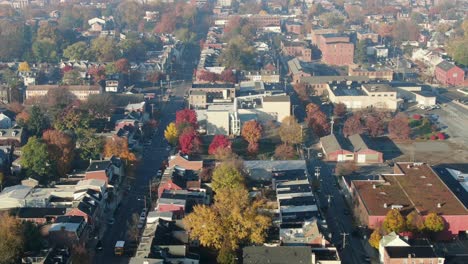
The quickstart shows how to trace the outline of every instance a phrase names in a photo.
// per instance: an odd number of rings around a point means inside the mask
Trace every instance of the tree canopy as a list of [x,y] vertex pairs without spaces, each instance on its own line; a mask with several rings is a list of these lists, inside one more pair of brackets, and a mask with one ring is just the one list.
[[216,192],[222,189],[236,189],[244,187],[244,177],[237,167],[232,163],[228,162],[224,162],[219,165],[213,170],[212,179],[212,189]]
[[288,145],[301,143],[303,141],[302,132],[302,128],[294,116],[288,116],[283,119],[279,128],[279,135],[283,143],[288,144]]
[[384,229],[388,232],[392,232],[393,231],[397,233],[404,231],[406,226],[405,220],[403,216],[401,215],[400,211],[396,209],[391,209],[387,214],[384,220],[383,225]]

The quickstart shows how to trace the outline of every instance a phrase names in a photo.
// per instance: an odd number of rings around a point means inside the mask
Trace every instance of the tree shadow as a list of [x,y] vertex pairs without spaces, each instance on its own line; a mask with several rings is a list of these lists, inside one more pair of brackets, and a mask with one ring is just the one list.
[[383,156],[384,160],[391,160],[396,158],[402,155],[402,151],[398,147],[388,136],[381,136],[383,137],[369,138],[368,137],[368,142],[370,147],[375,150],[383,153]]

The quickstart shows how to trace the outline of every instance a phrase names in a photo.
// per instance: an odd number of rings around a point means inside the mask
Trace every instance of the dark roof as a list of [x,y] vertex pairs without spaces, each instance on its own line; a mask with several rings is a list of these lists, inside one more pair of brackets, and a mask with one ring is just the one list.
[[314,205],[316,204],[315,199],[313,196],[301,196],[299,197],[294,197],[287,199],[281,199],[279,202],[281,207],[282,206],[297,206],[310,205]]
[[85,221],[84,217],[82,216],[73,216],[63,215],[65,216],[61,216],[57,217],[56,221],[54,222],[59,223],[81,223]]
[[173,192],[170,190],[164,190],[164,192],[162,193],[160,198],[167,199],[181,200],[185,200],[187,199],[187,195],[186,194],[182,194]]
[[105,170],[110,166],[111,162],[110,160],[104,160],[100,161],[91,161],[91,162],[87,170],[87,172],[100,171]]
[[263,101],[266,102],[290,102],[290,97],[286,95],[283,95],[279,96],[267,96],[263,98]]
[[[173,231],[182,231],[184,230],[180,228],[172,221],[166,221],[162,219],[159,219],[159,222],[156,228],[154,236],[152,243],[152,246],[161,245],[184,245],[184,244],[189,241],[182,241],[175,237],[173,233],[175,232]],[[182,240],[187,240],[184,238],[182,238]]]
[[305,176],[305,171],[301,169],[297,169],[297,170],[274,171],[272,171],[272,177],[275,181],[276,182],[280,182],[296,180],[303,180],[307,179],[306,174]]
[[455,65],[449,62],[444,60],[445,61],[443,61],[438,64],[437,63],[437,67],[443,69],[441,70],[447,71],[453,68],[453,67],[457,67]]
[[301,83],[314,84],[330,83],[337,82],[345,82],[349,81],[354,82],[367,82],[371,79],[370,78],[366,76],[310,76],[306,77],[302,77],[301,79]]
[[243,264],[258,264],[262,263],[279,264],[289,263],[302,264],[308,264],[312,263],[312,255],[310,247],[302,246],[281,246],[277,247],[255,246],[252,246],[243,248]]
[[408,258],[408,255],[411,255],[412,258],[435,258],[437,257],[435,253],[433,248],[430,246],[418,246],[414,247],[386,247],[385,249],[387,252],[390,258]]
[[294,185],[289,185],[281,186],[281,188],[286,188],[288,189],[278,190],[277,191],[277,193],[280,194],[294,193],[303,192],[311,192],[312,190],[312,188],[310,184],[298,184]]
[[20,218],[43,218],[49,216],[58,216],[65,215],[66,211],[66,208],[19,208],[17,216]]
[[213,88],[217,89],[228,88],[235,88],[235,85],[231,83],[200,83],[196,84],[192,84],[192,89],[202,88]]

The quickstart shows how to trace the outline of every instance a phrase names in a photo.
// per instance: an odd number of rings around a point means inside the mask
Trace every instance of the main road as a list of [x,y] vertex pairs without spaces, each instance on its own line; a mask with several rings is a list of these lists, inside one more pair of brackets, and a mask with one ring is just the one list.
[[[128,181],[131,188],[129,193],[122,198],[120,206],[116,209],[115,216],[115,223],[112,225],[108,225],[106,230],[102,238],[103,250],[96,253],[93,263],[116,263],[128,263],[129,257],[118,257],[114,255],[114,247],[117,240],[126,240],[127,222],[129,222],[134,213],[140,214],[145,205],[144,197],[149,194],[149,181],[155,176],[163,161],[167,159],[169,152],[167,149],[167,144],[164,138],[164,128],[171,122],[175,120],[175,112],[183,108],[184,104],[184,96],[187,90],[190,86],[190,83],[183,83],[172,88],[172,92],[174,96],[167,102],[163,103],[160,123],[152,139],[151,145],[145,147],[141,160],[139,161],[134,180]],[[106,217],[110,218],[113,216],[109,215]]]

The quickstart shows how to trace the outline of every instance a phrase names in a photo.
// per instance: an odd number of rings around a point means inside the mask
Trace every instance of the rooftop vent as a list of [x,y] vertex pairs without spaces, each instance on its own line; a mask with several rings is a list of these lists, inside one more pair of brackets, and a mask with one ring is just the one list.
[[386,192],[380,192],[381,195],[387,195]]
[[388,207],[387,203],[384,203],[384,208],[387,208]]
[[441,203],[437,203],[437,208],[441,208],[442,206],[442,204]]
[[423,175],[419,177],[422,179],[425,179],[427,177]]
[[399,210],[403,208],[403,205],[393,205],[392,204],[391,209],[398,209]]
[[426,186],[431,187],[433,185],[431,183],[427,183]]
[[376,189],[376,185],[374,183],[373,185],[373,189]]

